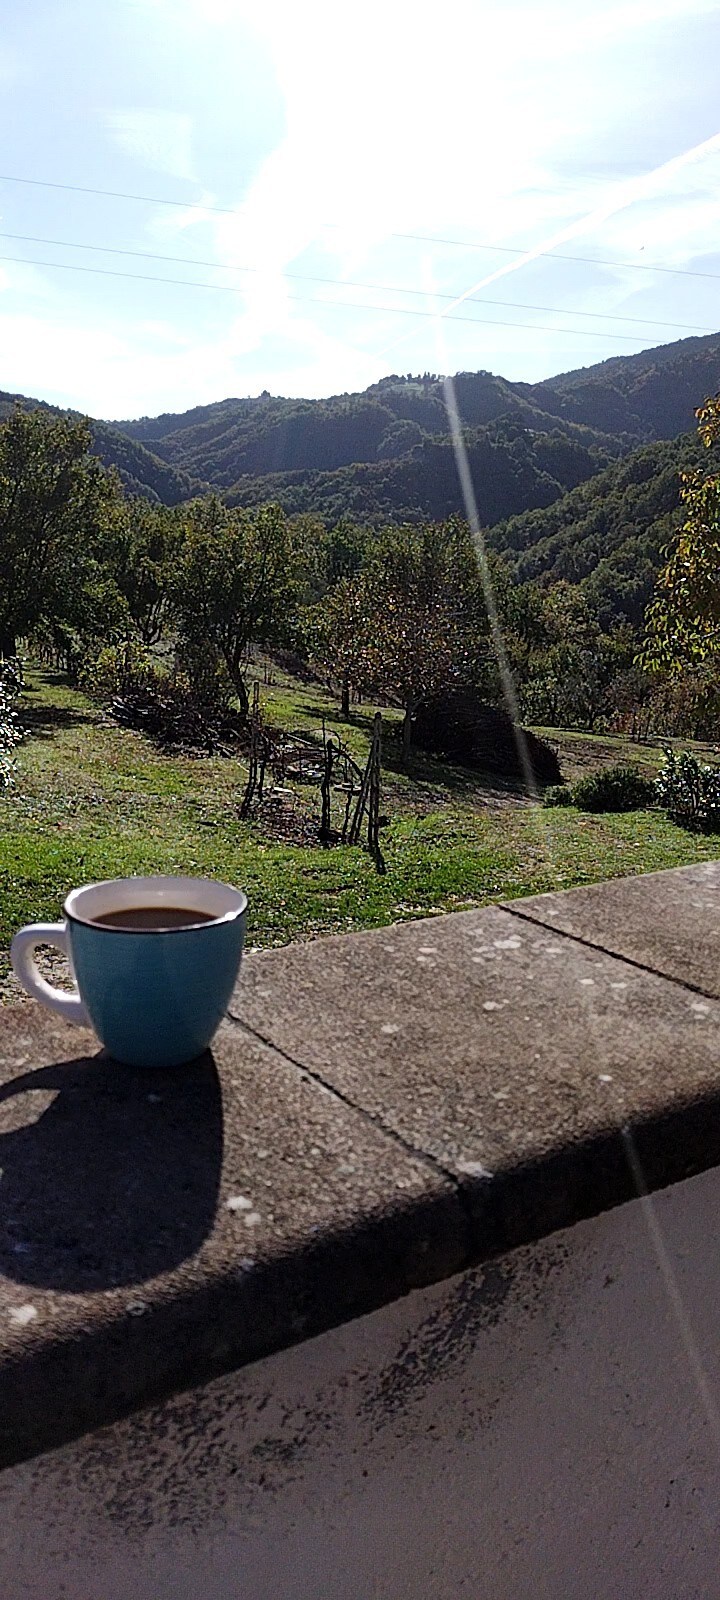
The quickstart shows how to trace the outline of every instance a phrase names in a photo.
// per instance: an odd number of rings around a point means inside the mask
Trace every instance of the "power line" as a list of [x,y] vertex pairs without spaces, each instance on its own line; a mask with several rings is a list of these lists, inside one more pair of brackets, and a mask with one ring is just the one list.
[[[136,259],[205,267],[217,270],[260,275],[263,269],[231,263],[109,246],[0,231],[0,238],[43,245],[115,255]],[[595,320],[618,321],[631,324],[708,334],[716,331],[704,327],[661,319],[637,317],[521,302],[514,302],[470,295],[467,302],[494,306],[567,315],[581,316]],[[292,280],[341,287],[350,287],[451,301],[457,297],[452,293],[433,290],[430,296],[426,290],[413,287],[301,273],[283,269],[283,276]]]
[[[0,174],[0,182],[137,202],[236,217],[244,206],[224,207],[157,196],[152,196],[28,178],[15,175]],[[720,273],[670,267],[664,264],[631,262],[609,258],[595,258],[546,251],[538,253],[537,259],[557,260],[690,277],[720,281]],[[526,255],[529,247],[512,247],[482,242],[409,232],[391,231],[388,237],[404,240],[443,245],[456,248],[514,255]],[[319,226],[331,230],[338,229],[342,225],[323,221]]]
[[[646,263],[632,262],[610,258],[585,257],[552,251],[538,252],[536,259],[546,259],[594,265],[599,265],[648,272],[653,272],[720,281],[720,273],[706,272],[693,269],[674,268],[656,263]],[[530,247],[510,247],[480,242],[409,233],[390,235],[394,237],[423,242],[441,244],[465,249],[521,256],[527,255]]]
[[[125,280],[195,288],[238,295],[244,293],[240,287],[219,285],[201,281],[178,279],[75,264],[43,261],[0,254],[0,261],[92,275],[108,276]],[[563,328],[508,320],[458,316],[450,316],[449,321],[477,325],[521,328],[527,332],[540,331],[584,337],[593,337],[636,344],[642,340],[642,336],[625,335],[604,330]],[[287,299],[294,302],[341,309],[355,309],[373,313],[383,313],[435,319],[439,314],[418,308],[394,307],[290,294]]]
[[233,215],[237,214],[237,207],[222,207],[207,205],[197,202],[188,202],[162,197],[143,195],[121,191],[109,191],[97,188],[0,174],[0,181],[17,184],[96,196],[128,200],[159,205],[167,205],[183,209],[208,211],[220,214]]

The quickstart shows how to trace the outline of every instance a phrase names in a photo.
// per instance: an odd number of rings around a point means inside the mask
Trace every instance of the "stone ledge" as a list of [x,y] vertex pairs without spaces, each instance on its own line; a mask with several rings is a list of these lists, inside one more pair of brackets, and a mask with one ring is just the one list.
[[687,985],[720,999],[720,862],[709,863],[579,888],[563,894],[548,894],[509,903],[507,909]]
[[[31,1006],[0,1011],[0,1464],[7,1465],[382,1305],[407,1292],[634,1197],[638,1172],[651,1190],[720,1162],[720,1003],[710,990],[712,941],[720,937],[720,875],[701,867],[250,956],[213,1055],[176,1074],[134,1073],[98,1055],[92,1034],[72,1030]],[[672,971],[667,933],[672,918],[675,957]],[[640,959],[655,952],[663,974]]]
[[469,1255],[467,1220],[452,1182],[237,1026],[223,1025],[212,1056],[174,1074],[126,1070],[98,1053],[94,1036],[55,1021],[33,1006],[0,1011],[0,1466],[36,1454],[183,1387],[192,1386],[333,1326],[458,1269]]
[[[591,923],[584,921],[587,943],[555,931],[559,918],[572,919],[576,892],[403,925],[379,933],[323,940],[249,958],[232,1010],[251,1029],[455,1177],[471,1219],[473,1259],[481,1260],[635,1197],[634,1161],[639,1158],[649,1189],[675,1182],[720,1160],[720,1031],[720,1003],[649,969],[616,958],[591,945]],[[658,881],[654,877],[598,887],[598,900],[632,887],[638,899],[648,884],[651,917],[659,917]],[[665,874],[674,904],[696,896],[695,880],[681,872]],[[684,932],[692,947],[692,909],[687,905]],[[527,920],[541,903],[546,925]],[[633,1129],[635,1151],[629,1151],[627,1129]],[[720,895],[714,917],[720,929]]]

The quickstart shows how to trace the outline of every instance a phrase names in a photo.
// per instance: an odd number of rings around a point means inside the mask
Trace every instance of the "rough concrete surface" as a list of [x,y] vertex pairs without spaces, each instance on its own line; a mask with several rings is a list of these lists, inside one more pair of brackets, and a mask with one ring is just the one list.
[[[630,1198],[720,1163],[720,1000],[558,930],[546,900],[551,925],[533,920],[539,902],[462,914],[251,956],[213,1053],[179,1072],[130,1071],[98,1052],[94,1038],[28,1006],[0,1012],[0,1465],[25,1457],[398,1299],[408,1291],[551,1234]],[[692,947],[692,927],[702,920],[700,971],[720,919],[720,904],[685,871],[650,880],[649,919],[673,921]]]
[[720,1173],[715,1170],[572,1227],[184,1394],[0,1474],[0,1594],[3,1600],[545,1600],[720,1600],[720,1456],[715,1422],[720,1386],[720,1259],[716,1245],[720,1205]]
[[509,903],[506,909],[519,916],[526,917],[701,990],[714,997],[720,997],[720,862],[713,862],[578,888],[567,892],[542,895]]
[[673,1181],[720,1159],[719,1075],[720,1061],[720,1004],[682,986],[495,908],[400,925],[381,933],[330,939],[248,958],[233,1004],[234,1013],[259,1035],[318,1075],[414,1147],[430,1155],[458,1179],[473,1217],[475,1254],[495,1254],[630,1197],[636,1190],[634,1162],[639,1151],[650,1187]]
[[99,1054],[92,1034],[70,1028],[32,1006],[3,1011],[0,1026],[0,1463],[5,1464],[122,1414],[153,1398],[268,1353],[456,1270],[468,1254],[466,1220],[451,1181],[238,1027],[223,1025],[212,1054],[177,1072],[132,1071]]

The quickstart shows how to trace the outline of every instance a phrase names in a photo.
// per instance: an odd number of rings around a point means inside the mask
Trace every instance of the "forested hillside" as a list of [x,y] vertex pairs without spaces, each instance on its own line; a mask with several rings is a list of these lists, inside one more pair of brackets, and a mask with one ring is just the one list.
[[[402,712],[402,761],[407,762],[415,725],[444,740],[450,701],[467,733],[477,702],[494,705],[503,697],[490,621],[497,615],[523,718],[534,725],[635,730],[656,727],[665,734],[714,737],[720,715],[720,672],[717,661],[720,477],[711,471],[720,437],[720,396],[700,409],[698,434],[644,445],[587,478],[598,446],[585,447],[561,431],[544,435],[504,419],[466,432],[469,457],[491,546],[488,567],[496,599],[490,608],[468,522],[443,513],[458,480],[451,442],[426,439],[403,461],[341,469],[355,485],[382,472],[385,501],[347,516],[348,497],[326,517],[288,514],[278,502],[232,506],[212,491],[169,507],[123,491],[116,474],[103,471],[89,421],[59,416],[47,407],[15,407],[0,433],[0,656],[12,664],[19,644],[83,683],[131,726],[175,743],[244,737],[249,715],[251,650],[289,653],[301,671],[335,684],[343,719],[351,714],[352,696],[373,696]],[[392,517],[391,490],[410,481],[400,470],[416,472],[409,493],[431,507],[427,518]],[[6,717],[5,781],[11,781],[15,728]],[[518,513],[500,522],[497,510],[510,503]]]
[[92,426],[93,451],[105,465],[116,467],[126,492],[169,505],[179,504],[203,490],[206,486],[184,470],[168,464],[140,443],[129,439],[109,424],[93,421]]
[[[693,428],[695,406],[720,387],[720,336],[691,338],[607,361],[531,385],[483,371],[457,373],[453,384],[466,439],[480,517],[497,549],[511,552],[518,575],[580,582],[604,608],[638,622],[677,506],[677,470],[694,444],[668,444]],[[126,491],[173,506],[211,488],[236,508],[276,501],[290,514],[312,513],[331,526],[343,517],[370,526],[445,518],[464,509],[448,424],[443,381],[437,374],[390,375],[363,392],[318,400],[285,399],[269,395],[225,400],[182,413],[116,423],[92,422],[92,448],[104,464],[116,466]],[[14,396],[0,393],[0,419],[11,411]],[[24,400],[25,406],[57,410],[37,400]]]
[[[452,443],[448,438],[427,438],[400,459],[345,467],[334,472],[301,472],[242,479],[227,493],[228,504],[249,506],[264,500],[277,500],[289,513],[314,512],[330,523],[345,515],[374,526],[387,522],[417,521],[421,515],[437,520],[465,511]],[[516,424],[502,422],[467,432],[467,447],[481,520],[488,525],[527,507],[548,506],[566,490],[596,473],[608,460],[608,453],[595,446],[589,448],[559,431],[548,434],[533,433]]]
[[[116,468],[124,488],[128,493],[140,495],[148,500],[175,506],[207,486],[197,482],[185,471],[168,464],[140,443],[128,437],[110,423],[91,420],[92,449],[105,466]],[[16,404],[21,403],[24,409],[39,409],[56,416],[65,415],[78,417],[78,413],[65,412],[42,401],[0,391],[0,423],[10,416]]]
[[[319,401],[281,399],[265,393],[253,399],[230,399],[185,413],[118,423],[113,425],[172,465],[222,490],[234,490],[245,504],[254,492],[249,480],[293,473],[333,473],[361,464],[369,466],[405,459],[426,442],[448,439],[448,425],[442,380],[433,373],[416,376],[391,375],[361,394],[346,394]],[[588,451],[594,449],[607,459],[653,439],[672,438],[691,428],[697,401],[720,386],[720,336],[686,340],[563,375],[535,385],[511,381],[486,371],[458,373],[454,389],[462,422],[471,430],[509,422],[544,435],[559,431]],[[327,502],[357,489],[355,481],[339,478],[336,496],[324,481],[316,484],[321,503],[308,508],[320,511]],[[409,485],[389,497],[407,509]],[[430,508],[419,500],[410,503],[415,515],[429,514]],[[278,488],[289,493],[297,486],[279,482]],[[266,484],[258,484],[258,499],[266,493]],[[304,505],[312,491],[305,484]]]
[[720,386],[720,338],[714,336],[685,339],[631,356],[612,358],[596,366],[561,375],[538,386],[535,392],[544,396],[547,408],[554,407],[557,396],[563,416],[612,433],[625,430],[634,433],[644,432],[648,439],[672,438],[692,427],[695,408],[704,396],[715,393]]
[[[246,479],[295,472],[333,472],[344,467],[403,459],[425,442],[448,439],[447,412],[439,379],[389,379],[362,395],[341,396],[325,401],[290,401],[262,395],[257,401],[229,401],[190,413],[187,420],[175,417],[119,425],[132,439],[151,445],[157,455],[224,490],[237,486],[247,493]],[[504,420],[541,432],[557,431],[589,450],[593,445],[606,457],[630,446],[633,441],[589,428],[534,404],[505,381],[488,374],[459,374],[455,385],[463,424],[474,430]]]
[[661,555],[677,523],[680,498],[680,472],[700,462],[703,452],[695,436],[684,435],[674,442],[657,442],[633,452],[545,508],[532,510],[498,523],[489,536],[491,545],[510,559],[517,578],[581,584],[588,597],[606,619],[621,617],[639,625],[661,562]]

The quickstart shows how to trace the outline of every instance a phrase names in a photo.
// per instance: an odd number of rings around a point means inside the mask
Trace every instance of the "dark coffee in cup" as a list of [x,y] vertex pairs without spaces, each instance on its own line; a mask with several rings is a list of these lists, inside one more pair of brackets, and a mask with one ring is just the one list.
[[140,905],[97,914],[91,919],[95,925],[119,930],[134,931],[151,931],[160,932],[183,928],[190,928],[214,920],[214,916],[210,913],[187,907],[176,907],[161,905]]

